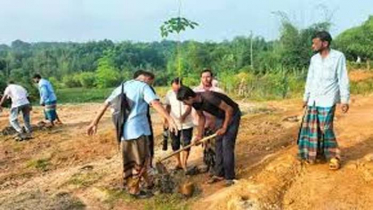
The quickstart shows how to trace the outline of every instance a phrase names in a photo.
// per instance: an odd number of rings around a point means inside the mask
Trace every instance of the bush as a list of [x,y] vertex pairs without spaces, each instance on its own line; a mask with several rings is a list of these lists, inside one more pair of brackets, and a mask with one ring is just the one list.
[[54,89],[61,89],[63,85],[54,77],[49,77],[48,79],[51,84],[53,85]]
[[65,87],[70,88],[76,87],[80,87],[81,86],[80,83],[79,78],[75,75],[67,75],[63,77],[62,81]]
[[93,72],[84,72],[78,75],[78,77],[79,81],[81,86],[85,88],[90,88],[94,87],[96,82],[95,75]]

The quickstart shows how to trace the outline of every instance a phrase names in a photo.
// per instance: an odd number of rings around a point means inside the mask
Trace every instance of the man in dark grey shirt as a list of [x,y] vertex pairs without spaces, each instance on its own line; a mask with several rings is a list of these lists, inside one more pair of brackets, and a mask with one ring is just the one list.
[[177,93],[177,99],[184,102],[185,104],[190,105],[195,109],[199,117],[198,123],[197,134],[195,140],[197,141],[201,139],[204,132],[205,118],[203,111],[207,112],[216,117],[216,121],[215,125],[217,129],[215,133],[219,136],[216,139],[216,158],[215,175],[207,183],[214,183],[226,179],[226,185],[229,186],[233,184],[233,180],[235,177],[234,166],[235,162],[234,157],[234,149],[240,121],[241,113],[238,104],[224,94],[210,91],[206,92],[196,93],[188,87],[182,86]]

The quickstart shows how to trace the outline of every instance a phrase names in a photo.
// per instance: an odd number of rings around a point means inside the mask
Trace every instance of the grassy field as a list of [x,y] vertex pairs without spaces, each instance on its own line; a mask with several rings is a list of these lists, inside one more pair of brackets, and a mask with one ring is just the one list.
[[[105,100],[111,93],[115,88],[108,88],[104,89],[94,88],[89,89],[81,88],[66,88],[64,89],[57,89],[56,92],[58,98],[58,102],[61,103],[77,103],[98,102],[104,102]],[[161,97],[165,96],[166,93],[168,89],[168,87],[155,87],[157,94]]]
[[[244,94],[239,91],[241,79],[247,77],[247,75],[235,75],[239,80],[232,79],[225,81],[226,78],[222,80],[221,87],[225,89],[226,93],[235,99],[247,99],[255,101],[278,100],[285,98],[301,98],[304,90],[305,81],[301,75],[290,75],[285,79],[280,77],[282,75],[271,74],[253,78],[246,78]],[[114,88],[99,89],[97,88],[86,89],[82,88],[70,88],[66,89],[57,89],[57,95],[59,103],[75,103],[98,102],[103,102],[110,94]],[[373,93],[373,71],[357,70],[350,72],[350,89],[352,95]],[[162,98],[165,96],[170,87],[155,87],[158,96]]]

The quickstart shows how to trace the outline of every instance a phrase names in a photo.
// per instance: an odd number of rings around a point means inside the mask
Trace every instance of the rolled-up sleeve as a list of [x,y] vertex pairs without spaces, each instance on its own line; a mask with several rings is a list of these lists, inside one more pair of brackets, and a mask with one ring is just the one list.
[[349,82],[348,73],[346,65],[346,59],[344,55],[341,55],[340,59],[339,60],[337,68],[338,82],[341,100],[341,103],[345,104],[349,103],[350,95],[350,91]]
[[147,102],[145,103],[151,104],[151,102],[155,100],[159,100],[159,98],[154,92],[149,85],[145,85],[143,90],[144,100]]
[[115,88],[111,94],[105,101],[106,104],[111,104],[113,100],[114,99],[121,94],[121,86],[117,87],[116,90]]

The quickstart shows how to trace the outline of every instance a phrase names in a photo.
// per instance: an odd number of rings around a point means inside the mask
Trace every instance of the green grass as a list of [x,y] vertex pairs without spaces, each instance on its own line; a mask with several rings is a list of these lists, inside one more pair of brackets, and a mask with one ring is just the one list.
[[[104,88],[106,89],[92,88],[88,89],[82,88],[66,88],[64,89],[60,89],[56,90],[56,92],[58,99],[58,103],[71,103],[75,104],[77,103],[98,102],[104,102],[106,99],[111,93],[115,88]],[[164,97],[167,92],[170,88],[168,87],[155,87],[156,91],[159,97]]]
[[[305,80],[298,75],[290,75],[286,83],[283,83],[282,79],[274,75],[254,78],[248,84],[247,92],[243,95],[238,95],[238,85],[233,81],[231,82],[229,87],[225,87],[228,94],[235,99],[241,99],[243,98],[256,101],[275,100],[286,98],[301,98],[304,90]],[[67,89],[61,89],[57,90],[58,102],[61,103],[76,103],[99,102],[104,102],[106,98],[110,95],[114,88],[99,89],[95,88],[88,89],[82,88],[69,88]],[[367,94],[373,92],[373,78],[358,82],[351,82],[351,94]],[[156,87],[155,89],[159,97],[163,98],[171,87],[164,86],[162,87]]]
[[186,210],[190,209],[190,204],[193,200],[193,198],[189,199],[185,199],[182,195],[176,194],[158,194],[149,199],[139,201],[129,196],[129,194],[122,190],[118,189],[104,189],[108,197],[105,203],[112,207],[118,202],[132,203],[140,205],[144,210]]
[[98,102],[104,102],[105,100],[110,94],[114,89],[115,88],[108,88],[104,89],[94,88],[87,89],[83,88],[69,88],[65,89],[60,89],[56,91],[59,103],[77,103]]
[[48,171],[51,164],[49,160],[50,159],[38,159],[36,160],[31,160],[27,162],[27,167],[30,168],[34,168],[40,171]]

